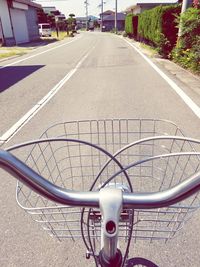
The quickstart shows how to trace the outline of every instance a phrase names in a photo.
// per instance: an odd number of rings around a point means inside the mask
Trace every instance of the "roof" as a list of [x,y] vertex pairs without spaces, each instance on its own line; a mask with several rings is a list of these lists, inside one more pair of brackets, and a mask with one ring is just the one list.
[[37,8],[42,8],[42,6],[41,5],[36,3],[29,0],[15,0],[15,2],[16,2],[28,5],[29,6],[31,6]]
[[44,11],[56,11],[57,10],[55,6],[44,6],[42,7]]
[[159,5],[164,4],[162,5],[173,4],[177,4],[178,2],[178,0],[135,0],[135,4],[130,6],[127,9],[126,7],[126,11],[131,11],[137,8],[137,6],[149,5],[150,6]]
[[100,13],[100,17],[103,13],[104,16],[114,14],[115,12],[111,10],[107,10],[102,13]]
[[[111,15],[106,16],[102,19],[105,21],[114,21],[115,19],[115,14],[113,14]],[[117,19],[118,21],[123,20],[121,21],[125,20],[125,16],[127,16],[123,13],[117,13]]]

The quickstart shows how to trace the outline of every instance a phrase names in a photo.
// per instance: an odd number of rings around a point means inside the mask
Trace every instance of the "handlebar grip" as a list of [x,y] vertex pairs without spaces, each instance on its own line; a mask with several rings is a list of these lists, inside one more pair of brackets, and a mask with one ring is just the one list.
[[88,207],[99,207],[99,196],[98,192],[78,192],[64,189],[55,185],[37,173],[20,160],[13,155],[9,151],[0,150],[0,167],[2,168],[33,190],[39,194],[53,201],[61,204],[73,206]]
[[131,208],[133,207],[136,208],[152,209],[157,208],[167,207],[177,203],[189,197],[194,194],[198,191],[200,190],[200,171],[199,171],[183,181],[177,185],[164,191],[152,193],[134,193],[130,194],[125,192],[123,195],[123,202],[124,206]]

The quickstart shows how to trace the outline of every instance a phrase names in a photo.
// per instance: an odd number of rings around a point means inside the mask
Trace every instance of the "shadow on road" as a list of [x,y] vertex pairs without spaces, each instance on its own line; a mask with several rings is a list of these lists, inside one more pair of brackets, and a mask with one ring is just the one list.
[[2,68],[2,70],[0,67],[0,93],[10,88],[10,87],[26,77],[30,75],[34,72],[38,70],[43,67],[45,66],[43,65],[34,65],[32,66],[14,66]]

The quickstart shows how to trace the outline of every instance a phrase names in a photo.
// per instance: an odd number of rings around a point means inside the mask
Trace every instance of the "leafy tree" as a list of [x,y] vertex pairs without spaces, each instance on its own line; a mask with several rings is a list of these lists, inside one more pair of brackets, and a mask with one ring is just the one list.
[[39,23],[47,23],[48,22],[47,19],[47,15],[43,10],[42,8],[38,8],[37,11],[38,24]]
[[69,17],[66,22],[67,28],[67,32],[71,31],[72,33],[71,35],[73,36],[73,32],[75,32],[76,20],[75,15],[73,14],[69,14]]

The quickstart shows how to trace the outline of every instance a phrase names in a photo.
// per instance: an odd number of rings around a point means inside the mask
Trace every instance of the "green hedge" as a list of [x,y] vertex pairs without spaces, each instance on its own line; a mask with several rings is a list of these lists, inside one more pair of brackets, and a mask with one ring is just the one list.
[[127,35],[131,36],[133,33],[133,28],[132,19],[134,15],[130,14],[128,14],[125,19],[125,31],[127,34]]
[[138,33],[140,38],[152,44],[157,48],[159,53],[164,56],[168,56],[173,48],[176,42],[178,29],[177,28],[176,17],[180,12],[180,6],[176,6],[158,6],[152,9],[145,11],[139,15],[138,26]]
[[125,31],[129,37],[133,37],[135,38],[137,37],[138,23],[138,17],[137,15],[129,14],[128,14],[125,19]]
[[182,35],[179,40],[177,47],[173,49],[172,53],[172,57],[174,61],[178,63],[185,68],[189,69],[195,72],[200,73],[200,9],[192,8],[188,8],[181,16],[182,31]]

